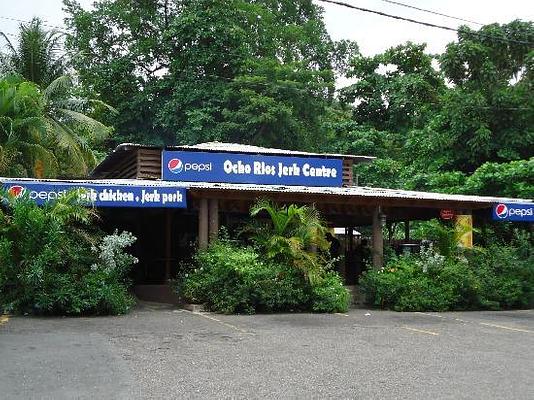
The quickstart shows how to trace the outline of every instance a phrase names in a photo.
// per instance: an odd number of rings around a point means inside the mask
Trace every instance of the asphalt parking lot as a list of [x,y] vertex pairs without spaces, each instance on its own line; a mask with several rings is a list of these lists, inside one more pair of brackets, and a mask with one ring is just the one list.
[[235,398],[437,399],[534,399],[534,310],[505,312],[417,313],[400,313],[372,310],[352,310],[346,314],[323,315],[313,314],[286,314],[239,316],[194,313],[157,304],[143,304],[128,315],[119,317],[67,318],[0,317],[0,399],[190,399]]

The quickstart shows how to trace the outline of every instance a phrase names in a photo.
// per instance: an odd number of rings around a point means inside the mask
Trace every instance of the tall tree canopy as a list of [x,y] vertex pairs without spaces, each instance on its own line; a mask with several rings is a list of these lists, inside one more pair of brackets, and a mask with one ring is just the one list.
[[510,196],[534,197],[534,172],[532,168],[534,143],[534,98],[533,94],[534,26],[532,22],[514,21],[505,25],[492,24],[475,31],[463,26],[459,32],[457,41],[450,43],[443,54],[432,56],[424,52],[425,46],[409,43],[393,48],[373,57],[356,56],[349,65],[348,76],[357,78],[357,82],[341,90],[341,110],[351,115],[350,122],[343,118],[329,123],[336,134],[331,136],[331,149],[380,156],[374,164],[359,166],[357,172],[362,184],[460,193],[499,194]]
[[260,145],[308,149],[319,148],[324,138],[323,120],[328,106],[333,100],[335,74],[345,70],[349,58],[358,51],[354,42],[335,43],[329,38],[322,20],[321,10],[309,0],[273,0],[265,1],[243,0],[162,0],[144,1],[106,0],[96,3],[92,11],[84,11],[74,0],[65,0],[65,7],[69,17],[67,23],[73,34],[68,43],[81,56],[74,61],[86,89],[101,93],[102,99],[119,109],[119,116],[113,121],[118,131],[117,141],[137,141],[145,143],[193,143],[210,140],[244,142]]

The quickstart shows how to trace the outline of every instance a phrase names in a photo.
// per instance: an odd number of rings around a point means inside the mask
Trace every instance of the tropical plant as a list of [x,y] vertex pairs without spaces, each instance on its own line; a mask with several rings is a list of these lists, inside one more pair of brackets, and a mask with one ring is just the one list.
[[11,73],[15,72],[21,75],[27,81],[33,82],[43,89],[51,84],[54,80],[66,74],[68,65],[68,61],[66,53],[63,49],[64,34],[56,30],[47,30],[43,28],[42,21],[38,18],[34,18],[28,23],[20,23],[18,43],[12,43],[5,33],[0,32],[0,36],[5,40],[8,52],[1,55],[0,62],[0,73]]
[[75,190],[67,193],[56,201],[38,206],[25,195],[15,197],[5,192],[0,193],[0,309],[8,312],[46,314],[114,314],[126,312],[134,303],[128,291],[127,275],[136,259],[124,251],[136,239],[130,234],[116,232],[107,236],[93,225],[96,215],[95,210],[80,202],[80,192]]
[[253,241],[264,250],[267,258],[279,262],[285,262],[291,264],[302,272],[309,281],[316,281],[330,261],[328,257],[328,252],[330,245],[326,238],[327,229],[316,208],[304,205],[300,206],[292,204],[288,206],[277,204],[269,200],[261,199],[252,206],[250,211],[251,217],[259,217],[260,213],[264,212],[270,217],[266,220],[257,220],[251,228]]
[[30,143],[41,144],[46,141],[45,146],[54,156],[58,168],[50,169],[50,157],[44,157],[42,151],[38,154],[34,151],[33,157],[38,164],[38,168],[26,168],[26,175],[40,177],[56,175],[59,168],[64,176],[84,176],[97,162],[93,148],[110,136],[111,129],[90,116],[97,111],[117,112],[102,101],[82,97],[78,94],[73,81],[73,77],[69,74],[67,53],[62,49],[63,34],[54,30],[46,31],[39,19],[34,19],[30,22],[20,24],[18,44],[13,45],[6,35],[1,34],[6,41],[8,52],[0,57],[0,77],[18,75],[23,79],[34,83],[40,90],[39,107],[40,126],[44,128],[45,140]]
[[4,79],[0,79],[0,175],[9,176],[48,176],[56,174],[58,169],[58,162],[54,153],[52,145],[47,134],[47,125],[44,116],[44,104],[43,99],[36,85],[30,82],[25,82],[15,76],[9,76]]
[[407,254],[392,258],[383,270],[368,270],[359,281],[364,290],[368,304],[400,311],[429,311],[489,309],[503,309],[533,307],[534,301],[534,255],[532,249],[532,234],[525,232],[515,232],[515,237],[510,244],[492,243],[486,248],[479,247],[466,251],[460,256],[451,252],[444,256],[430,247],[415,255]]
[[301,272],[289,264],[276,262],[267,259],[255,249],[229,240],[219,240],[196,254],[192,266],[182,266],[183,273],[177,283],[177,293],[186,301],[204,304],[209,310],[225,313],[240,313],[298,311],[331,312],[344,312],[348,309],[349,296],[338,275],[332,271],[327,272],[317,285],[311,285]]
[[44,110],[47,132],[50,140],[55,146],[55,154],[61,167],[62,175],[71,176],[84,176],[96,165],[97,161],[94,149],[110,136],[112,129],[89,115],[97,110],[106,111],[113,114],[117,111],[100,100],[83,98],[75,95],[73,80],[70,76],[65,75],[55,79],[43,91]]

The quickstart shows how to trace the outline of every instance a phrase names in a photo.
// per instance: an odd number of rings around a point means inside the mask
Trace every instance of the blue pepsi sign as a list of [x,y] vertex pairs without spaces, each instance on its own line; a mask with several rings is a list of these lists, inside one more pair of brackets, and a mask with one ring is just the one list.
[[97,184],[66,182],[46,182],[15,180],[3,181],[3,187],[10,195],[18,197],[25,194],[39,205],[55,200],[65,195],[67,191],[74,189],[80,189],[80,200],[98,207],[115,207],[186,208],[186,188],[135,186],[104,184]]
[[493,211],[493,220],[502,221],[515,221],[530,222],[534,222],[534,204],[527,204],[505,203],[501,203],[494,206]]
[[336,159],[301,157],[275,156],[229,153],[194,152],[176,151],[164,151],[162,157],[162,176],[164,180],[174,181],[199,182],[242,183],[261,184],[342,187],[342,159]]

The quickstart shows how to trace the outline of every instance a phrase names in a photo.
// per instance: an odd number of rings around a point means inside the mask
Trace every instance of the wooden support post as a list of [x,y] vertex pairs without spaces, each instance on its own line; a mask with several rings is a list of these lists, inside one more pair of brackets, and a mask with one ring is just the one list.
[[211,242],[217,239],[219,228],[219,220],[218,199],[210,199],[209,202],[209,238],[210,242]]
[[168,282],[171,277],[171,267],[172,245],[172,213],[170,209],[167,209],[165,213],[165,281]]
[[199,202],[199,209],[198,218],[199,216],[198,225],[198,245],[200,250],[206,249],[208,245],[208,199],[202,197]]
[[408,241],[410,240],[410,222],[409,220],[405,220],[404,223],[404,232],[405,240]]
[[374,268],[379,269],[383,267],[383,235],[382,231],[381,210],[379,205],[373,210],[372,229],[372,259]]
[[354,233],[355,227],[351,226],[345,229],[345,263],[344,272],[345,284],[351,284],[354,278],[353,274],[355,270],[354,266],[355,262],[354,243]]

